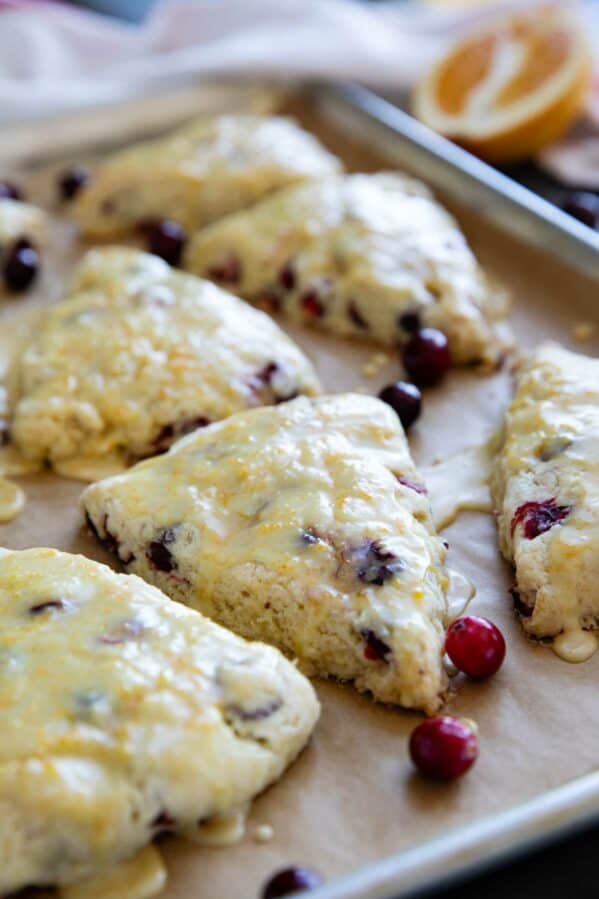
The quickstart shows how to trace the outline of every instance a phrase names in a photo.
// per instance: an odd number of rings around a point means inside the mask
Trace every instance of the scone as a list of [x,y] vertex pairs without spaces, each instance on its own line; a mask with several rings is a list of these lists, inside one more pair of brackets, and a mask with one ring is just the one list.
[[280,311],[293,320],[311,324],[342,336],[365,338],[390,346],[406,341],[417,328],[427,326],[442,330],[448,338],[455,363],[495,363],[504,347],[495,319],[505,313],[506,297],[503,291],[492,286],[479,266],[455,220],[435,200],[423,184],[396,172],[335,176],[283,189],[250,209],[231,215],[195,234],[187,249],[184,264],[191,271],[214,280],[269,311]]
[[113,455],[127,462],[164,451],[177,436],[244,408],[283,401],[299,393],[317,393],[319,385],[311,364],[296,345],[265,315],[209,283],[174,270],[157,257],[124,247],[90,251],[81,264],[70,296],[49,309],[36,336],[19,360],[20,392],[10,430],[12,439],[28,459],[46,460],[63,471]]
[[504,555],[516,568],[515,598],[525,632],[538,637],[580,633],[580,628],[591,628],[599,625],[599,361],[566,350],[555,344],[546,343],[528,358],[519,372],[515,397],[507,413],[505,443],[498,460],[492,486],[498,517],[500,546]]
[[103,238],[127,231],[149,220],[171,218],[190,229],[201,227],[224,215],[248,206],[270,191],[295,181],[330,174],[340,170],[341,164],[317,140],[291,119],[250,115],[222,115],[198,120],[163,138],[135,145],[110,157],[97,168],[88,184],[78,192],[68,210],[86,235]]
[[48,223],[48,217],[44,211],[34,206],[19,200],[0,198],[0,265],[3,275],[0,279],[0,293],[11,289],[12,285],[7,281],[5,266],[11,255],[19,244],[25,242],[39,251],[47,241]]
[[0,551],[0,721],[2,733],[0,752],[0,893],[5,894],[29,885],[61,885],[84,879],[133,854],[164,830],[193,835],[208,821],[230,814],[278,778],[306,743],[319,715],[319,706],[309,682],[276,649],[244,641],[193,611],[171,602],[160,591],[133,576],[116,574],[102,564],[51,549],[33,549],[20,552]]
[[166,456],[140,464],[126,474],[98,482],[83,493],[83,505],[95,534],[128,567],[172,596],[247,637],[263,639],[298,658],[305,672],[353,681],[359,690],[368,690],[381,701],[433,711],[438,707],[445,682],[441,663],[446,607],[445,548],[433,530],[425,489],[413,465],[403,432],[394,412],[379,400],[361,395],[346,394],[315,399],[300,398],[280,406],[238,414],[178,442]]

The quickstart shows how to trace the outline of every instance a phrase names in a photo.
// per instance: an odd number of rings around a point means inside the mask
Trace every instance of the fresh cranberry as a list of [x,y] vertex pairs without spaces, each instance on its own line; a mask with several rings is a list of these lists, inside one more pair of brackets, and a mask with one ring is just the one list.
[[571,511],[571,507],[566,505],[560,506],[556,502],[554,497],[542,502],[532,501],[527,502],[518,507],[512,519],[511,526],[511,533],[513,534],[518,524],[522,524],[524,536],[528,539],[533,539],[549,530],[568,516]]
[[82,166],[76,165],[71,168],[63,172],[59,178],[58,185],[60,194],[63,200],[67,201],[73,199],[80,189],[86,185],[89,180],[89,171]]
[[279,871],[267,882],[262,891],[262,899],[275,899],[297,893],[314,889],[321,885],[324,881],[321,875],[312,869],[298,866],[294,866]]
[[588,191],[576,191],[568,196],[563,205],[564,211],[591,228],[597,228],[599,221],[599,195]]
[[428,719],[415,728],[410,737],[409,750],[413,762],[421,774],[432,779],[446,781],[453,780],[463,775],[472,766],[479,753],[478,737],[472,727],[464,720],[449,716],[441,716]]
[[431,328],[424,328],[413,335],[403,348],[403,363],[409,375],[417,385],[427,387],[439,383],[451,365],[451,357],[447,339],[441,331]]
[[279,284],[286,290],[293,290],[296,283],[296,279],[295,272],[290,263],[288,263],[282,267],[279,272],[278,277]]
[[302,308],[307,315],[312,318],[319,318],[323,316],[325,311],[324,307],[319,298],[318,293],[314,290],[309,290],[303,294],[300,300]]
[[22,191],[14,184],[8,181],[0,181],[0,199],[22,200],[23,196]]
[[180,262],[186,239],[186,232],[180,224],[172,220],[165,219],[145,228],[147,239],[148,251],[158,256],[172,266],[177,266]]
[[161,811],[153,820],[150,825],[153,830],[159,831],[172,830],[177,824],[176,819],[172,817],[168,811]]
[[403,427],[407,429],[420,417],[422,396],[419,388],[414,384],[403,381],[398,381],[383,388],[378,395],[381,400],[393,408],[400,420]]
[[152,448],[156,454],[167,451],[175,440],[194,431],[195,430],[210,425],[210,420],[205,416],[200,415],[184,419],[177,422],[164,425],[152,442]]
[[364,656],[368,661],[387,661],[392,652],[391,648],[388,644],[375,634],[375,632],[369,629],[363,632],[362,635],[365,639]]
[[368,330],[368,323],[361,313],[354,301],[350,301],[347,308],[347,314],[352,323],[362,330]]
[[222,283],[229,284],[237,284],[241,281],[242,267],[239,259],[235,254],[231,254],[220,262],[215,264],[208,268],[206,274],[209,279]]
[[13,244],[6,257],[3,268],[3,276],[6,284],[9,289],[16,292],[21,292],[27,289],[37,276],[40,261],[38,252],[30,241],[25,238],[21,238]]
[[506,650],[505,640],[500,630],[492,622],[485,618],[476,616],[465,616],[454,621],[447,630],[445,645],[445,649],[451,660],[456,667],[470,677],[476,679],[486,678],[496,673],[502,665]]
[[378,541],[368,541],[361,545],[350,549],[347,553],[347,558],[355,566],[357,578],[372,585],[381,586],[404,568],[403,562],[393,553],[383,548]]

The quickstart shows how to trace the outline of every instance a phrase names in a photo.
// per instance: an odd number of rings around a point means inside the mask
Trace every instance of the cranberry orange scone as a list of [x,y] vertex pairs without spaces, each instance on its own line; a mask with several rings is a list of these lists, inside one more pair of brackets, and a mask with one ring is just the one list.
[[444,546],[434,532],[425,490],[411,460],[405,437],[394,411],[377,399],[348,394],[315,399],[299,398],[281,406],[237,414],[176,443],[165,456],[139,464],[128,473],[94,484],[83,493],[83,505],[96,536],[131,570],[163,588],[166,593],[246,636],[265,640],[298,657],[305,672],[350,680],[382,701],[435,711],[445,683],[441,663],[446,608],[445,595]]
[[321,146],[317,140],[291,119],[253,115],[225,115],[198,120],[163,138],[138,144],[117,153],[101,164],[88,181],[77,192],[69,211],[86,234],[103,238],[127,231],[149,220],[170,218],[187,228],[199,228],[224,215],[248,206],[270,191],[292,182],[333,173],[341,169],[339,161]]
[[319,706],[310,683],[276,650],[262,644],[248,643],[198,614],[168,600],[160,591],[136,577],[116,574],[102,564],[51,549],[33,549],[20,552],[0,551],[0,722],[3,736],[0,751],[0,894],[31,885],[61,885],[84,879],[137,852],[163,830],[200,837],[207,824],[231,814],[278,778],[305,745],[318,719]]
[[536,637],[557,637],[554,647],[558,653],[575,661],[588,656],[596,645],[593,635],[583,633],[582,628],[599,627],[599,360],[572,353],[555,344],[541,345],[526,362],[519,373],[516,395],[507,413],[505,442],[497,463],[492,486],[498,517],[500,546],[504,555],[516,568],[515,598],[525,631]]
[[39,265],[38,251],[46,241],[48,226],[47,215],[41,209],[16,199],[0,198],[0,290],[17,291],[25,290],[31,285],[38,273]]
[[300,393],[318,393],[318,383],[310,362],[269,317],[205,281],[175,271],[156,257],[123,247],[89,251],[82,263],[70,296],[49,309],[35,338],[19,359],[20,392],[10,429],[12,439],[28,459],[49,460],[56,469],[73,474],[111,454],[123,462],[164,451],[176,437],[247,407],[280,402]]
[[184,264],[190,271],[215,280],[269,311],[280,311],[296,321],[307,322],[340,335],[372,339],[388,346],[407,341],[413,332],[426,325],[443,331],[449,340],[453,360],[458,363],[496,362],[503,342],[495,319],[504,313],[505,293],[491,286],[469,248],[455,220],[435,201],[425,185],[399,173],[388,173],[336,176],[286,188],[245,211],[231,215],[197,233],[188,246]]

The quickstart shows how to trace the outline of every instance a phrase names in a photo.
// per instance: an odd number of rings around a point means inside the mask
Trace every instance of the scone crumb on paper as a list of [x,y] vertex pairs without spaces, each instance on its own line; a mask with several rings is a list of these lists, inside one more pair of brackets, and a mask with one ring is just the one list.
[[370,378],[375,376],[378,372],[390,359],[388,354],[379,352],[374,354],[362,367],[361,371],[364,377]]
[[573,338],[579,341],[584,341],[588,340],[594,335],[595,327],[593,323],[586,321],[582,321],[575,324],[572,329]]
[[274,828],[269,824],[265,823],[257,825],[254,831],[254,839],[259,843],[266,843],[271,841],[274,836]]

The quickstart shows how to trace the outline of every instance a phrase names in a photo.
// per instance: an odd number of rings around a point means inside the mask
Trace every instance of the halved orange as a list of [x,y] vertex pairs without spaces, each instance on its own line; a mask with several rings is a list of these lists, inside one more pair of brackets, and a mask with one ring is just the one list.
[[512,161],[530,156],[560,136],[581,110],[590,78],[591,53],[579,22],[567,11],[554,6],[536,6],[529,11],[497,20],[462,40],[440,59],[416,89],[413,103],[415,115],[429,126],[492,162]]

